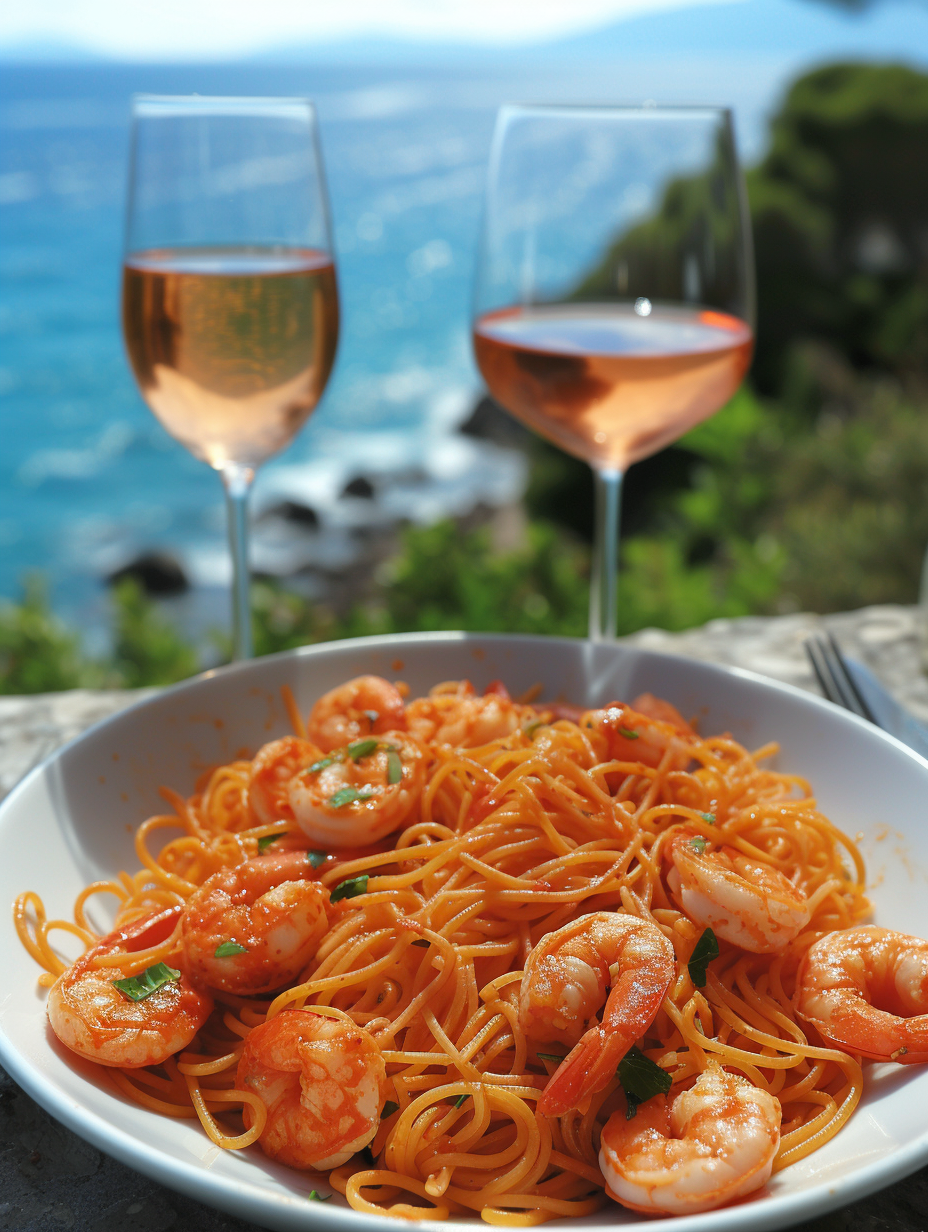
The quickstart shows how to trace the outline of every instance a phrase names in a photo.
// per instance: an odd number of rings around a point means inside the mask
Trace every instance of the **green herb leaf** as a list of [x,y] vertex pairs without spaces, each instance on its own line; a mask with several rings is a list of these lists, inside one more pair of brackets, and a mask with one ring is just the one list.
[[347,751],[350,757],[356,762],[372,754],[378,748],[378,741],[374,738],[370,737],[362,740],[355,741],[347,746]]
[[711,825],[715,825],[717,819],[715,814],[711,813],[702,813],[701,816],[706,823]]
[[315,774],[341,760],[343,757],[339,754],[333,754],[312,763],[303,773]]
[[716,936],[711,928],[706,928],[698,940],[688,962],[688,970],[694,985],[701,988],[705,986],[707,979],[707,964],[719,956],[720,951]]
[[399,1110],[399,1106],[396,1102],[389,1100],[385,1102],[380,1118],[385,1119],[391,1116]]
[[537,1052],[536,1054],[538,1058],[552,1062],[559,1063],[564,1060],[564,1055],[552,1054],[544,1052]]
[[287,831],[264,835],[258,838],[258,850],[259,854],[265,852],[269,846],[287,834]]
[[466,1100],[470,1098],[470,1093],[464,1093],[459,1096],[454,1102],[454,1107],[458,1108],[462,1107]]
[[323,1195],[314,1189],[308,1194],[309,1200],[324,1202],[330,1200],[333,1194]]
[[640,734],[638,731],[622,727],[618,728],[618,730],[620,735],[630,740],[635,740],[639,738]]
[[223,942],[215,949],[214,954],[215,957],[223,958],[233,956],[237,954],[248,952],[247,948],[234,941],[229,940]]
[[402,778],[402,765],[399,752],[394,746],[388,746],[387,753],[387,780],[389,785],[394,785],[400,782]]
[[336,809],[340,808],[355,802],[362,802],[371,799],[374,793],[370,791],[359,791],[352,787],[346,787],[341,789],[328,799],[326,803],[330,807]]
[[531,739],[539,728],[547,725],[544,720],[539,718],[532,721],[523,728],[523,732],[525,736]]
[[695,836],[690,841],[690,846],[692,850],[701,855],[706,851],[707,841],[703,836]]
[[167,984],[179,980],[182,972],[159,962],[135,976],[115,980],[111,983],[129,1000],[135,1002],[141,1001],[154,993]]
[[306,859],[314,869],[318,869],[324,862],[328,856],[327,852],[316,850],[311,850],[306,852]]
[[672,1076],[644,1055],[637,1047],[632,1046],[618,1065],[618,1074],[628,1104],[627,1119],[632,1119],[636,1114],[638,1105],[660,1093],[666,1094],[670,1090],[672,1083]]
[[369,879],[369,874],[362,874],[354,878],[348,879],[338,884],[331,893],[330,901],[334,903],[344,899],[355,897],[366,892]]

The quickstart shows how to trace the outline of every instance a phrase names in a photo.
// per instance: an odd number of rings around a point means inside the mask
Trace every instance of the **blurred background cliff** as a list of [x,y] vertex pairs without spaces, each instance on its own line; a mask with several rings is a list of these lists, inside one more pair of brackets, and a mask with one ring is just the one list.
[[372,28],[359,0],[357,26],[269,44],[227,47],[193,24],[178,44],[81,42],[49,18],[47,33],[0,26],[3,232],[0,384],[4,445],[0,457],[0,692],[170,681],[222,658],[227,649],[212,630],[225,622],[222,522],[211,475],[167,438],[138,399],[121,355],[117,298],[128,95],[132,92],[308,93],[318,101],[332,196],[344,326],[334,382],[300,441],[259,478],[254,557],[259,651],[367,632],[456,627],[583,635],[592,498],[588,470],[522,430],[483,397],[468,347],[469,289],[488,144],[496,106],[508,98],[592,101],[728,102],[734,106],[752,213],[758,274],[758,348],[749,382],[729,406],[671,448],[630,470],[625,495],[620,617],[624,632],[650,624],[681,629],[721,615],[843,609],[916,599],[928,528],[928,5],[915,0],[875,0],[870,6],[798,0],[589,4],[567,29],[543,6],[532,30],[516,4],[478,7],[467,26],[422,30]]

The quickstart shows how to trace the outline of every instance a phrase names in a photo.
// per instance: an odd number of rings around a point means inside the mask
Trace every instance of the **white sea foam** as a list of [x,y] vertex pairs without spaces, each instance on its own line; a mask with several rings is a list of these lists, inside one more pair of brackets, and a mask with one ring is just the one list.
[[92,445],[84,449],[46,449],[38,451],[29,457],[19,469],[18,477],[23,486],[34,487],[48,480],[60,479],[73,480],[85,480],[95,476],[127,450],[135,435],[133,429],[125,422],[116,422],[107,426]]

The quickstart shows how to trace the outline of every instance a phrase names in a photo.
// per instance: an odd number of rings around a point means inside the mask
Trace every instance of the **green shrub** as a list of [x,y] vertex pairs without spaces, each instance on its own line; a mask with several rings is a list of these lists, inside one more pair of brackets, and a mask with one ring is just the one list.
[[125,687],[171,684],[194,674],[198,669],[198,655],[147,597],[134,579],[127,578],[114,588],[112,595],[114,611],[114,631],[111,667],[119,683]]
[[66,627],[50,610],[46,585],[39,576],[33,575],[25,580],[22,603],[0,602],[0,694],[14,694],[64,690],[100,682],[82,654],[79,635]]

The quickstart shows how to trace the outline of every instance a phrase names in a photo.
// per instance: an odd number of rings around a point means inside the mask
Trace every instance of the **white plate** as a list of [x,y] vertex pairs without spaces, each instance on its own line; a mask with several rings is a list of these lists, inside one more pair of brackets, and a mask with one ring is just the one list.
[[[201,676],[98,725],[30,774],[0,807],[0,898],[9,903],[23,888],[38,891],[52,916],[68,916],[77,891],[87,882],[136,865],[131,832],[143,818],[163,807],[156,790],[163,783],[189,793],[201,769],[289,730],[278,689],[288,683],[304,712],[318,695],[354,675],[370,672],[407,680],[416,695],[440,680],[469,677],[479,689],[499,676],[515,695],[540,682],[543,696],[592,705],[649,690],[674,702],[685,715],[700,714],[704,733],[728,730],[751,747],[778,739],[782,748],[778,766],[809,777],[824,811],[849,834],[862,833],[878,924],[928,936],[926,881],[928,877],[928,762],[867,724],[793,688],[744,673],[668,656],[566,640],[451,634],[363,639],[308,648]],[[270,1163],[258,1150],[225,1153],[212,1146],[196,1122],[166,1120],[122,1099],[59,1047],[47,1027],[35,964],[19,945],[5,912],[2,937],[4,972],[0,990],[0,1062],[49,1113],[98,1147],[163,1184],[268,1228],[395,1232],[396,1221],[366,1216],[341,1205],[308,1203],[306,1177]],[[912,1172],[928,1160],[928,1067],[878,1066],[869,1071],[863,1102],[844,1131],[811,1157],[777,1175],[760,1197],[746,1205],[674,1220],[647,1220],[648,1232],[779,1228],[853,1201]],[[613,1204],[592,1218],[572,1221],[575,1227],[638,1222]],[[421,1229],[446,1227],[430,1220]]]

